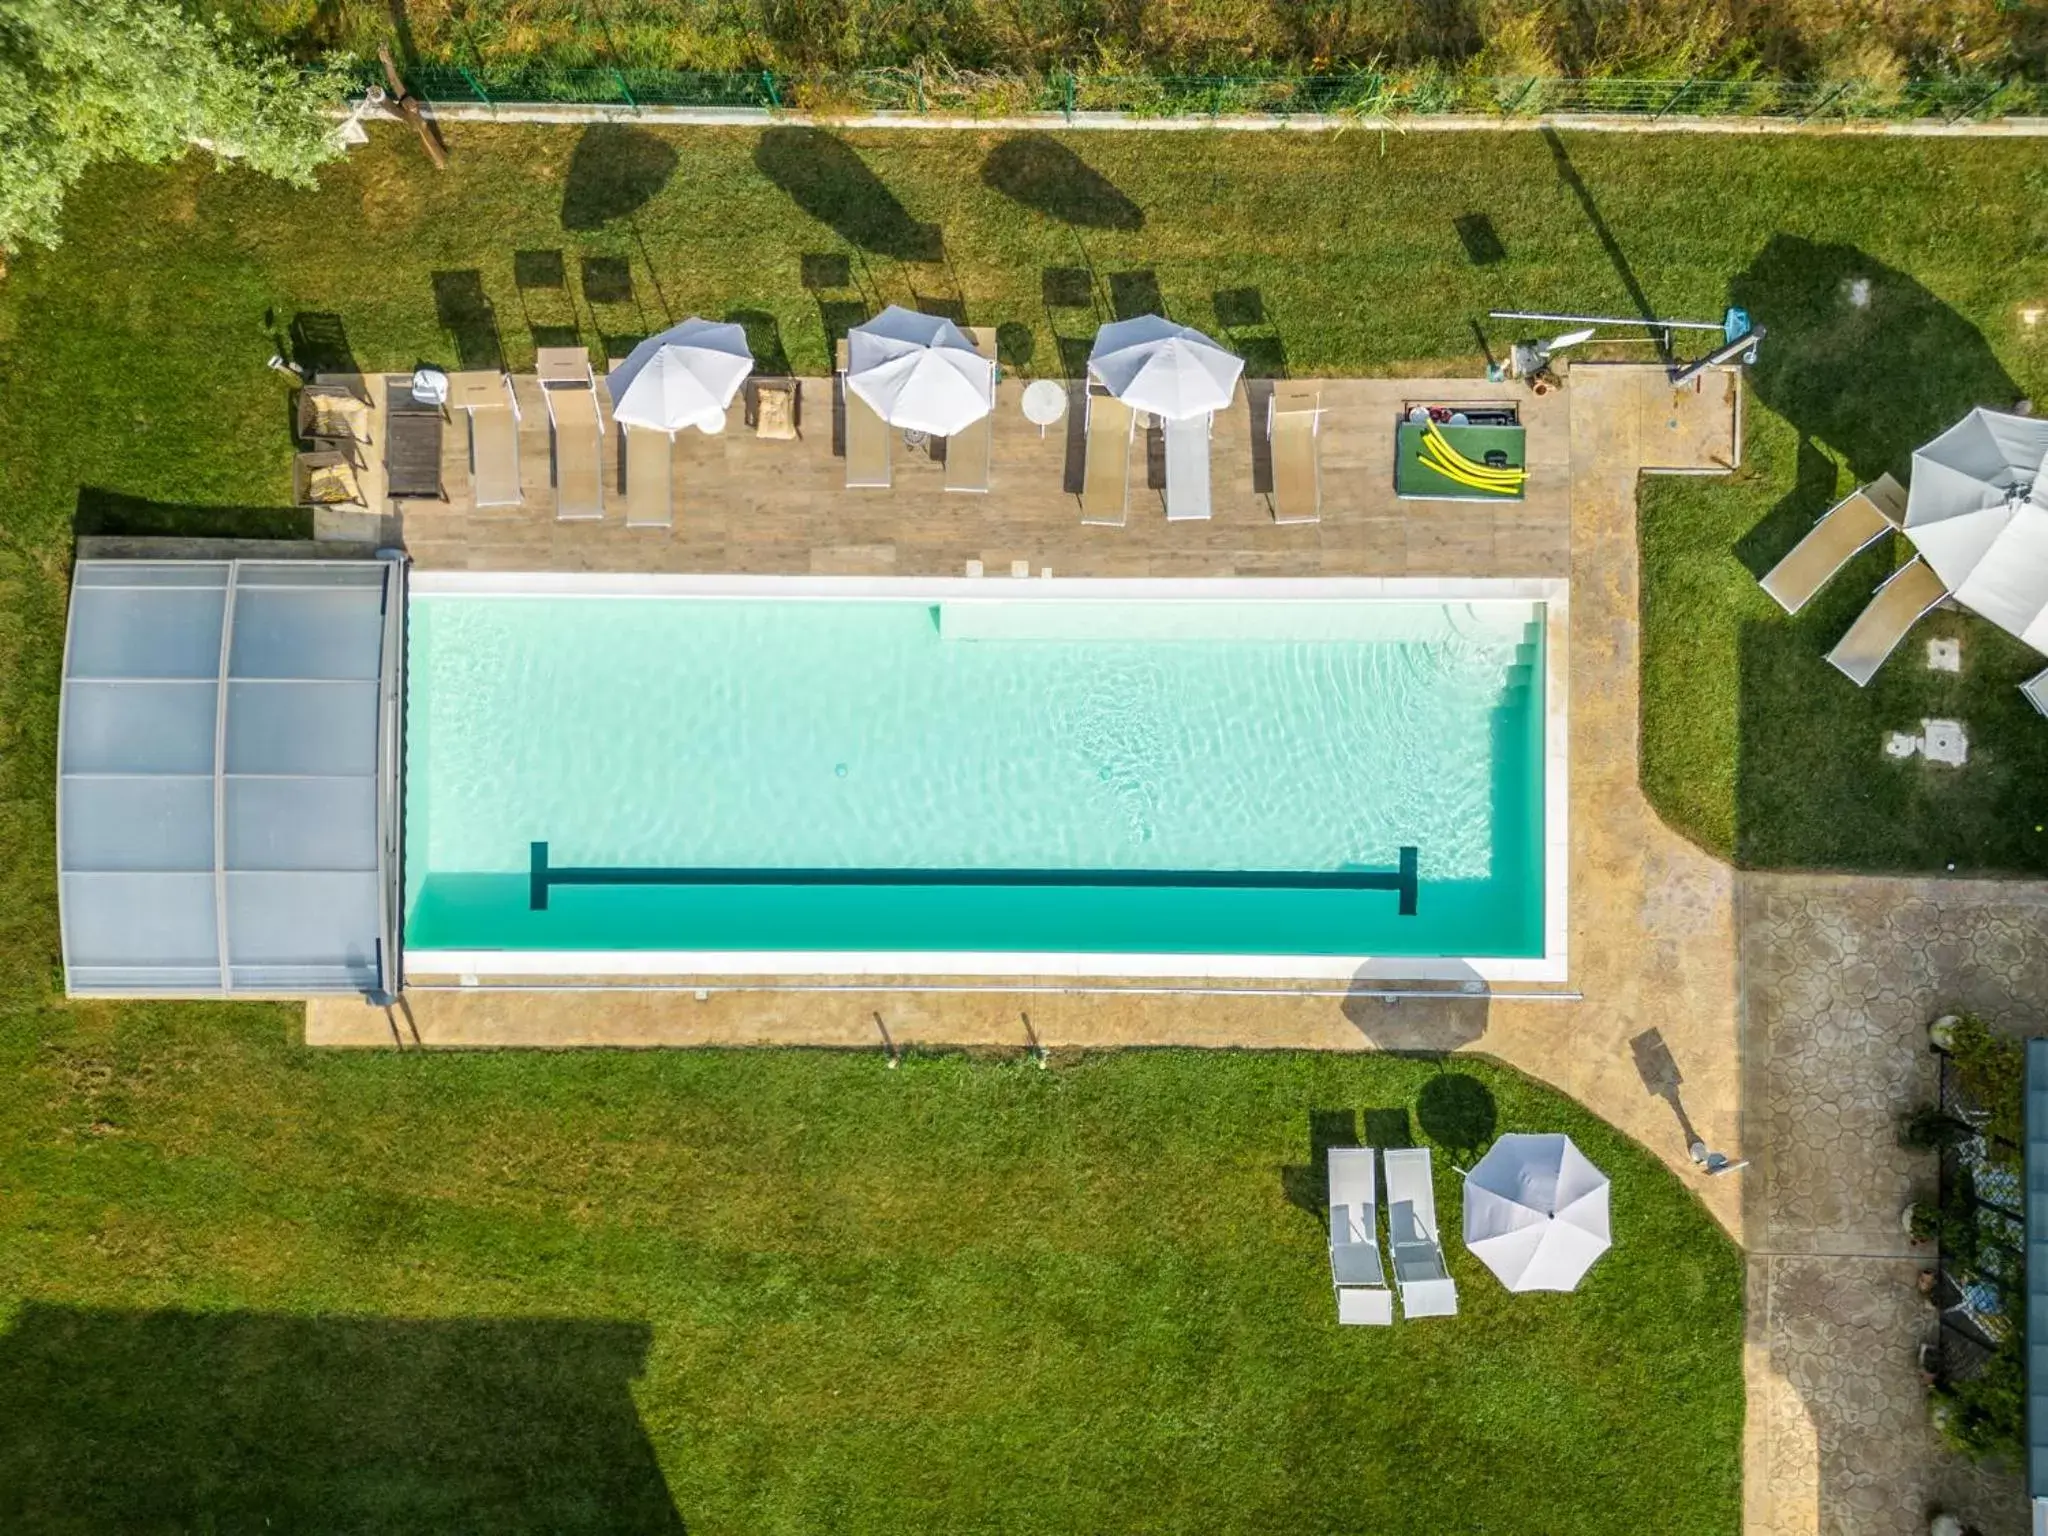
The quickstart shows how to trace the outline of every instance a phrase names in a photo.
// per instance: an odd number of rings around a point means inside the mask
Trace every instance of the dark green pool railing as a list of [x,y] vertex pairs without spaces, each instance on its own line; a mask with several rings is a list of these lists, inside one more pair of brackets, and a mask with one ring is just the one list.
[[1400,916],[1415,916],[1419,897],[1419,852],[1415,846],[1402,846],[1395,870],[1281,871],[1241,870],[1100,870],[832,868],[751,868],[552,865],[546,840],[530,843],[530,910],[547,911],[553,886],[607,887],[651,886],[866,887],[1069,889],[1286,890],[1386,890],[1398,893]]

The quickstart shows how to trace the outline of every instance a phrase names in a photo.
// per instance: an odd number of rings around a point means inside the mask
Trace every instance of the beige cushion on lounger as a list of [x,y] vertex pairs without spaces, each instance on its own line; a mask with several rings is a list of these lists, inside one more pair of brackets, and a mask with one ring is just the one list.
[[1826,659],[1859,687],[1865,686],[1915,623],[1948,595],[1948,589],[1931,567],[1917,557],[1880,586],[1872,599]]
[[331,450],[297,455],[293,466],[297,505],[312,507],[348,505],[366,505],[357,473],[343,454]]
[[1269,404],[1268,434],[1273,480],[1272,508],[1275,523],[1311,523],[1320,521],[1320,396],[1317,390],[1294,384],[1277,383]]
[[622,427],[625,463],[626,526],[631,527],[668,528],[673,526],[673,440],[670,434],[644,428]]
[[1855,555],[1894,529],[1896,523],[1864,489],[1858,489],[1833,506],[1761,580],[1761,587],[1788,613],[1797,613]]
[[1135,417],[1131,409],[1112,395],[1092,392],[1087,396],[1086,454],[1082,495],[1082,519],[1083,523],[1122,527],[1126,523]]

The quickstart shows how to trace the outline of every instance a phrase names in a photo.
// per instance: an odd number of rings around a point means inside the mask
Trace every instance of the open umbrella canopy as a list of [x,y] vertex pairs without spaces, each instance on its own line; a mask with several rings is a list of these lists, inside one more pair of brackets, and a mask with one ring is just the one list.
[[1243,361],[1201,333],[1152,314],[1101,326],[1088,360],[1090,372],[1112,394],[1132,407],[1172,420],[1185,420],[1228,407],[1243,369]]
[[877,317],[848,332],[849,354],[846,388],[866,402],[892,427],[949,437],[992,412],[994,364],[975,350],[972,342],[953,321],[892,306]]
[[1464,1236],[1468,1248],[1490,1268],[1510,1291],[1572,1291],[1592,1264],[1611,1245],[1609,1180],[1562,1134],[1504,1134],[1466,1176],[1464,1192]]
[[1914,453],[1905,524],[1908,536],[1957,601],[2041,650],[2048,650],[2048,448],[2048,421],[1979,409]]
[[608,377],[617,422],[667,432],[719,421],[754,364],[742,325],[692,318],[639,344]]

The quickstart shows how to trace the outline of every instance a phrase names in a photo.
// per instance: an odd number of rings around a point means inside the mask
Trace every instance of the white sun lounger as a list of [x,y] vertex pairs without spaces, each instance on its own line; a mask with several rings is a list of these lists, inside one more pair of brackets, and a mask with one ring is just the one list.
[[850,489],[886,489],[892,485],[892,439],[895,433],[872,406],[847,386],[850,346],[844,338],[837,345],[837,381],[843,406],[845,427],[846,488]]
[[597,382],[586,352],[580,347],[539,348],[535,365],[549,414],[557,521],[594,520],[603,517],[602,452],[603,422],[597,399]]
[[1387,1287],[1377,1236],[1377,1213],[1375,1152],[1370,1148],[1332,1147],[1327,1154],[1330,1210],[1330,1257],[1340,1324],[1387,1325],[1393,1321],[1393,1297]]
[[1904,524],[1905,492],[1889,474],[1876,481],[1851,493],[1822,516],[1794,548],[1761,579],[1761,587],[1788,613],[1797,613],[1852,557]]
[[1212,516],[1211,495],[1210,442],[1213,414],[1206,413],[1192,419],[1164,421],[1166,517],[1168,521],[1207,520]]
[[[988,493],[991,474],[995,376],[991,374],[990,412],[946,441],[944,487],[948,492]],[[990,327],[969,327],[967,332],[978,353],[993,362],[997,359],[996,329]]]
[[1456,1283],[1448,1276],[1436,1218],[1431,1156],[1427,1148],[1387,1150],[1384,1154],[1391,1254],[1405,1317],[1449,1316],[1458,1313]]
[[1949,595],[1947,587],[1930,566],[1917,557],[1884,582],[1845,635],[1829,653],[1827,660],[1859,687],[1865,686],[1917,621]]

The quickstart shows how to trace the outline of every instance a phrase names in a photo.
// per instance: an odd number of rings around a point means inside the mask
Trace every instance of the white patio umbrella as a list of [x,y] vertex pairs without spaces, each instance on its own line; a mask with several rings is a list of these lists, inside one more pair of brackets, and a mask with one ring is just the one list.
[[1960,603],[2041,650],[2048,651],[2048,471],[2048,421],[1979,409],[1914,453],[1905,522],[1907,536]]
[[710,425],[713,431],[754,365],[743,326],[694,318],[641,342],[608,377],[617,422],[671,433],[685,427]]
[[1595,1260],[1611,1246],[1609,1180],[1563,1134],[1503,1134],[1465,1178],[1463,1223],[1466,1245],[1512,1291],[1572,1291]]
[[1131,406],[1170,420],[1186,420],[1228,407],[1244,365],[1242,360],[1199,332],[1152,314],[1101,326],[1089,358],[1089,371],[1110,393]]
[[848,332],[849,354],[846,388],[866,402],[892,427],[949,437],[992,412],[994,363],[977,352],[972,342],[951,320],[891,306],[878,316]]

